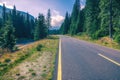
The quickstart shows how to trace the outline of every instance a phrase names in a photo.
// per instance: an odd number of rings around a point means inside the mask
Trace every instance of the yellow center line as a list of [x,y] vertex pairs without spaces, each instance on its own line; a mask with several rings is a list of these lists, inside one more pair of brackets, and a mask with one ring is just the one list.
[[98,54],[98,55],[111,62],[117,65],[118,66],[120,66],[120,63],[116,62],[116,61],[109,58],[101,54]]
[[58,64],[58,71],[57,76],[57,80],[62,80],[62,69],[61,56],[61,40],[60,38],[59,45],[59,51]]

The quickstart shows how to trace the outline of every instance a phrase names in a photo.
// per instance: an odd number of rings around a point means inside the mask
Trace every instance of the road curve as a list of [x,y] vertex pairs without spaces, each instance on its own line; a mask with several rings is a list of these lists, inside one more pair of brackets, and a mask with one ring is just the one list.
[[62,80],[120,80],[120,64],[119,66],[120,60],[120,51],[108,48],[94,44],[84,41],[69,37],[65,36],[62,36],[60,37],[61,41],[61,49],[62,59],[61,57],[62,63],[61,61],[62,67]]

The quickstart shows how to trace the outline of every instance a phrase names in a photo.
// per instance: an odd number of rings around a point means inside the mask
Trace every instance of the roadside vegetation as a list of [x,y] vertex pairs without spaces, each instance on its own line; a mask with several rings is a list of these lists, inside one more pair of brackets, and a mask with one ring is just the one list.
[[[58,45],[58,37],[56,36],[51,36],[49,35],[51,31],[50,30],[51,26],[52,27],[50,23],[51,23],[51,12],[49,8],[46,18],[44,15],[44,14],[39,13],[38,17],[36,18],[35,18],[28,13],[25,13],[26,15],[21,14],[16,8],[16,6],[14,6],[12,10],[7,11],[5,4],[3,4],[2,9],[2,18],[0,18],[0,80],[51,80],[53,75],[55,59],[57,51]],[[27,45],[19,47],[20,46],[19,43],[25,44]]]
[[116,40],[112,40],[108,37],[110,36],[103,37],[97,40],[98,39],[93,39],[87,35],[85,34],[81,34],[83,35],[73,35],[75,36],[67,35],[75,38],[76,38],[80,40],[84,40],[90,42],[104,46],[111,48],[120,50],[120,44],[115,41]]
[[58,45],[58,37],[54,36],[50,36],[45,39],[37,41],[33,43],[29,44],[25,47],[20,50],[13,53],[5,53],[1,56],[0,57],[0,80],[27,80],[25,79],[30,80],[28,79],[35,80],[51,80],[53,75],[55,59],[57,51]]
[[[72,12],[70,15],[67,11],[66,14],[65,19],[60,29],[60,33],[64,35],[65,34],[69,34],[70,36],[74,36],[81,39],[93,42],[110,47],[120,49],[120,14],[119,16],[120,12],[120,1],[118,0],[111,0],[111,3],[110,0],[95,0],[97,1],[91,0],[86,0],[85,8],[82,8],[81,4],[80,6],[80,1],[82,0],[75,0],[75,1]],[[112,26],[110,30],[110,25],[112,25]],[[110,33],[112,34],[111,36]],[[111,30],[111,32],[109,31]]]
[[14,9],[12,9],[8,11],[5,5],[6,4],[3,4],[2,9],[2,15],[0,19],[0,55],[4,53],[5,52],[12,52],[16,51],[17,48],[15,47],[16,43],[17,42],[24,39],[29,40],[34,40],[36,41],[47,37],[49,33],[49,30],[51,26],[51,13],[49,8],[48,13],[46,17],[43,14],[39,13],[38,17],[36,19],[28,13],[25,13],[24,15],[17,10],[15,5],[13,8]]

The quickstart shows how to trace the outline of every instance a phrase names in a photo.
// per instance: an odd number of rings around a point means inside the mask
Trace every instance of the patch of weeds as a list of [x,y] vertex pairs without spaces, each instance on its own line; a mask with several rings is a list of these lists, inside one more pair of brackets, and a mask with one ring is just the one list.
[[52,80],[52,78],[47,79],[50,80]]
[[35,76],[36,76],[36,73],[34,72],[30,75]]
[[51,39],[56,40],[54,39],[59,39],[59,37],[55,36],[49,36],[46,38]]
[[16,76],[20,76],[20,73],[17,73]]
[[4,67],[8,65],[6,63],[2,63],[1,62],[0,67]]
[[11,59],[8,58],[3,61],[7,63],[11,62]]
[[46,72],[45,74],[44,72],[41,76],[44,78],[47,76]]
[[29,72],[33,72],[34,70],[33,69],[29,69]]
[[17,60],[13,61],[15,62],[8,65],[6,63],[2,64],[0,64],[0,67],[5,67],[1,70],[0,71],[0,76],[2,76],[8,71],[12,68],[17,65],[23,61],[27,58],[29,57],[34,53],[36,52],[34,50],[35,48],[31,49],[30,49],[25,53],[27,54],[20,56]]
[[29,65],[26,65],[26,67],[29,67]]
[[25,76],[21,76],[16,80],[22,80],[26,78]]
[[46,66],[43,67],[46,68]]
[[41,53],[39,53],[38,56],[41,56]]
[[46,69],[44,69],[43,72],[46,72]]
[[110,43],[104,42],[105,46],[106,45]]
[[[53,53],[55,53],[57,45],[56,41],[57,42],[58,41],[49,40],[51,39],[56,39],[54,37],[52,38],[52,37],[48,40],[46,40],[39,44],[38,42],[38,46],[36,45],[33,46],[31,50],[31,46],[30,49],[25,49],[25,51],[23,51],[19,52],[17,56],[19,57],[14,61],[14,62],[9,64],[8,66],[7,63],[4,63],[6,66],[3,67],[6,67],[2,69],[4,70],[0,70],[0,76],[2,76],[12,68],[14,68],[14,66],[18,65],[18,64],[23,62],[23,61],[31,56],[32,56],[33,53],[37,53],[39,52],[40,54],[36,56],[39,56],[37,57],[41,56],[44,51],[49,51]],[[52,74],[51,69],[49,73],[47,73],[49,72],[45,70],[48,70],[46,68],[49,66],[42,66],[44,67],[37,65],[42,68],[43,68],[44,72],[42,73],[44,74],[38,75],[44,78],[47,78],[47,79],[45,80],[50,80],[53,78],[49,79],[51,78],[48,79],[47,76],[48,76],[48,74],[50,74],[50,76],[52,76],[51,72]],[[33,77],[34,77],[39,74],[36,73],[36,72],[31,69],[29,69],[29,65],[26,64],[26,67],[28,67],[28,73],[30,70],[31,73],[29,74]],[[24,80],[28,77],[27,76],[23,76],[15,73],[16,76],[13,77],[17,77],[17,80]],[[3,63],[1,63],[0,66],[2,64],[3,65]],[[49,44],[50,45],[47,44],[48,42]],[[43,51],[41,52],[38,51]],[[11,60],[12,62],[12,59]]]
[[36,48],[37,51],[41,51],[42,46],[43,47],[40,43]]

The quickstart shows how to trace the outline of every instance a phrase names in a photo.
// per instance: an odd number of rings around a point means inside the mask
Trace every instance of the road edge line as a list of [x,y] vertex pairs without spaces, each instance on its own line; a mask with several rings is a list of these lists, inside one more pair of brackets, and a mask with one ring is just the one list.
[[62,80],[62,65],[61,61],[62,63],[61,59],[62,55],[61,57],[61,38],[59,41],[59,49],[58,62],[58,71],[57,76],[57,80]]
[[120,66],[120,63],[116,62],[116,61],[109,58],[101,54],[98,54],[98,55],[107,60],[117,65],[118,66]]

